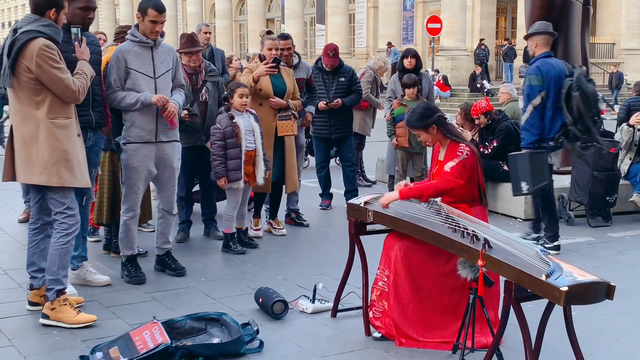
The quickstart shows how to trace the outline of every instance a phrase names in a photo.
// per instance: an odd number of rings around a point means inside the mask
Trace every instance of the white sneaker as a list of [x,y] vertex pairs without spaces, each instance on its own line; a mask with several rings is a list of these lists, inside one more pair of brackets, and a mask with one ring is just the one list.
[[280,221],[280,220],[276,219],[274,220],[268,220],[265,225],[265,231],[277,236],[283,236],[287,235],[286,229],[284,227]]
[[76,289],[69,283],[67,283],[67,287],[65,291],[66,291],[67,296],[72,297],[78,297],[78,293]]
[[637,194],[633,194],[628,201],[634,204],[639,207],[640,207],[640,193],[635,193]]
[[261,220],[260,218],[252,218],[251,226],[249,228],[248,235],[253,238],[261,238],[263,237],[263,233],[262,229]]
[[99,274],[88,262],[84,262],[82,266],[78,270],[69,270],[69,283],[77,285],[82,285],[93,286],[97,287],[104,286],[111,284],[111,279],[107,276]]

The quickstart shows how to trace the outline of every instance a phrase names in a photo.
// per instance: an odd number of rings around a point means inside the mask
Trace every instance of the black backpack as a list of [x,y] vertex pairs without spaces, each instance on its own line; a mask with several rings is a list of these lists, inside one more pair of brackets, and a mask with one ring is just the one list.
[[560,139],[572,143],[577,143],[586,139],[600,142],[599,129],[601,121],[601,111],[599,105],[599,101],[600,97],[594,81],[587,74],[586,68],[582,66],[575,66],[565,63],[567,71],[567,77],[564,83],[561,96],[561,100],[565,122],[564,126],[559,135]]

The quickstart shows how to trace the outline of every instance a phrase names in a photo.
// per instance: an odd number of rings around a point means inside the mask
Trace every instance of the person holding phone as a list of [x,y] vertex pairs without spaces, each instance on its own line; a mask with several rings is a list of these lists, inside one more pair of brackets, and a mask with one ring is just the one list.
[[250,88],[250,106],[259,116],[264,139],[263,146],[272,167],[271,173],[265,177],[264,184],[254,187],[254,209],[249,233],[251,237],[258,238],[263,236],[263,228],[261,216],[262,208],[269,193],[270,202],[268,218],[264,226],[264,230],[278,236],[283,236],[287,234],[282,222],[278,218],[284,190],[288,194],[299,190],[295,136],[278,132],[277,122],[288,115],[292,120],[302,108],[302,103],[293,70],[283,66],[279,66],[280,41],[271,30],[267,30],[261,38],[260,63],[250,64],[246,67],[242,75],[242,82]]
[[204,59],[202,55],[202,47],[195,32],[181,34],[178,51],[182,64],[182,73],[184,80],[187,85],[185,89],[185,101],[181,110],[179,131],[182,148],[180,171],[178,179],[178,190],[177,201],[179,222],[177,233],[174,239],[176,243],[184,243],[189,239],[191,227],[193,223],[191,219],[194,203],[192,193],[195,186],[194,181],[197,177],[201,194],[201,212],[204,225],[204,236],[217,240],[223,240],[223,235],[219,229],[216,219],[217,212],[216,195],[216,185],[211,178],[210,145],[210,129],[216,122],[216,117],[219,110],[223,105],[224,84],[219,72],[214,65]]

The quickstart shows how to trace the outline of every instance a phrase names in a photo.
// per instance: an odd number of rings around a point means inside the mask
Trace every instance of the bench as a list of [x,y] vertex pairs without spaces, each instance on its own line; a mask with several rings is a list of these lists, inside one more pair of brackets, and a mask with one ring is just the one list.
[[[511,183],[506,183],[486,182],[486,189],[489,206],[489,211],[515,218],[525,220],[533,220],[533,206],[531,196],[521,197],[514,197],[512,194],[512,188]],[[631,184],[625,180],[621,180],[619,187],[618,200],[616,205],[612,210],[613,215],[618,214],[640,213],[640,209],[628,201],[631,195],[633,188]],[[570,179],[570,174],[553,174],[555,198],[562,193],[569,195]],[[577,216],[584,216],[584,209],[580,209],[573,212]],[[575,207],[578,204],[571,204]]]

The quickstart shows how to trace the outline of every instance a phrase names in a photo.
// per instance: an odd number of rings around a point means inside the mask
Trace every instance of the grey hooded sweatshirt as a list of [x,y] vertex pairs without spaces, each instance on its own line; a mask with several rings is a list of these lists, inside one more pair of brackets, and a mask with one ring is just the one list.
[[122,144],[180,142],[179,130],[170,130],[159,108],[152,104],[151,100],[153,95],[160,94],[167,96],[180,110],[183,105],[185,98],[185,84],[181,68],[181,63],[175,50],[171,45],[163,43],[164,31],[160,36],[158,40],[154,41],[143,36],[138,29],[138,25],[134,25],[126,37],[126,41],[115,49],[109,64],[110,69],[105,80],[106,99],[109,106],[122,110],[124,127],[122,134]]

